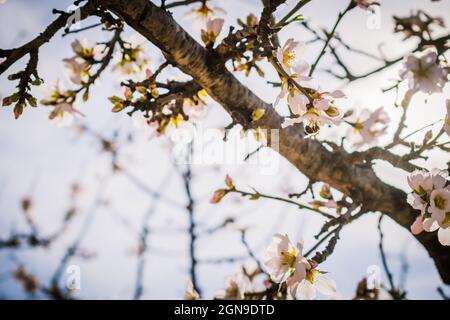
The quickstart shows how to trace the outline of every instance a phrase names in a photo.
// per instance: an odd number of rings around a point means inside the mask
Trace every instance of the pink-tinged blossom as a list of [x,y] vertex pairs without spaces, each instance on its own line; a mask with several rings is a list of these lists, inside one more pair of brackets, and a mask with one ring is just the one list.
[[285,118],[282,127],[285,128],[294,124],[304,122],[307,127],[307,131],[311,131],[310,133],[316,133],[320,127],[326,124],[337,124],[342,120],[343,115],[340,111],[334,104],[334,100],[346,97],[341,91],[323,92],[316,91],[311,94],[313,100],[311,104],[309,99],[294,87],[289,90],[288,95],[288,101],[293,117]]
[[[289,84],[288,80],[282,77],[281,90],[274,103],[274,106],[277,106],[280,101],[287,98],[287,102],[290,108],[293,113],[298,115],[306,112],[306,108],[308,103],[308,98],[293,85]],[[309,65],[304,61],[299,63],[296,67],[295,73],[291,74],[290,78],[303,86],[303,82],[311,81],[311,78],[306,75],[309,69]]]
[[421,211],[420,216],[419,215],[411,226],[411,232],[414,234],[420,234],[422,231],[431,232],[438,230],[438,239],[441,244],[446,246],[450,245],[450,187],[447,182],[448,172],[443,170],[434,169],[429,172],[422,170],[415,170],[408,178],[408,183],[413,192],[408,194],[407,201],[413,208]]
[[378,142],[380,137],[385,134],[389,123],[390,119],[387,113],[381,107],[372,112],[367,109],[362,110],[360,114],[352,123],[352,128],[349,129],[347,133],[347,139],[351,142],[353,147],[357,149],[361,148],[365,146],[370,147],[375,146]]
[[294,272],[298,268],[297,272],[301,274],[305,274],[305,267],[297,262],[302,261],[306,259],[301,255],[302,249],[302,243],[299,242],[296,246],[291,243],[287,235],[283,234],[275,234],[273,237],[272,242],[268,249],[267,249],[263,259],[264,264],[269,274],[274,282],[281,283],[287,280]]
[[73,123],[75,114],[76,115],[84,116],[75,106],[70,92],[65,89],[58,81],[53,87],[49,87],[46,89],[45,98],[41,100],[41,103],[45,105],[53,108],[49,115],[50,123],[58,127],[65,127],[69,126]]
[[118,73],[120,79],[125,78],[129,78],[141,80],[149,73],[147,71],[150,64],[150,56],[145,44],[144,38],[138,35],[134,35],[124,43],[125,48],[116,52],[113,61],[114,64],[112,70]]
[[410,187],[417,195],[422,196],[432,191],[433,187],[433,181],[431,173],[424,170],[414,170],[407,178],[407,182]]
[[220,17],[226,15],[226,11],[223,8],[215,6],[208,6],[206,2],[203,2],[199,7],[195,8],[192,9],[185,14],[186,19],[187,18],[192,18],[197,19],[201,21],[207,21],[208,19]]
[[297,123],[304,122],[310,134],[317,132],[320,127],[326,124],[337,124],[342,120],[343,115],[338,108],[334,106],[334,99],[342,98],[346,96],[340,91],[335,91],[331,93],[325,92],[318,92],[318,91],[312,94],[313,101],[311,105],[308,99],[300,93],[298,96],[303,98],[303,100],[296,99],[301,102],[300,107],[293,105],[297,108],[291,108],[292,113],[297,117],[285,118],[282,126],[283,128]]
[[71,82],[75,84],[79,85],[84,81],[86,81],[89,75],[87,68],[88,65],[84,62],[79,60],[80,59],[76,57],[72,57],[72,58],[63,59],[64,64],[68,72],[68,76]]
[[428,94],[439,92],[441,92],[447,81],[448,71],[440,67],[437,60],[437,54],[433,49],[428,49],[422,52],[408,55],[403,62],[403,68],[400,72],[401,79],[408,80],[409,88],[412,92],[421,91]]
[[300,74],[304,73],[305,63],[301,58],[304,56],[306,46],[304,42],[299,41],[295,41],[291,38],[286,41],[283,47],[277,49],[277,58],[279,62],[283,68],[289,75],[294,74]]

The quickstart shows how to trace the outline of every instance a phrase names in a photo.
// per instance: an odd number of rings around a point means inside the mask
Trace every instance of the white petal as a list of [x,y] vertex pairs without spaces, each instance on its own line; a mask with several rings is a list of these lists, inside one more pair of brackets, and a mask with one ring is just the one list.
[[428,232],[433,232],[439,228],[439,225],[436,220],[432,218],[427,218],[429,219],[425,219],[423,223],[424,230]]
[[300,296],[301,298],[309,300],[313,300],[316,296],[316,289],[313,284],[312,284],[307,280],[302,280],[298,287],[297,292]]
[[441,244],[445,246],[450,246],[450,228],[445,228],[447,229],[441,228],[438,231],[438,239]]
[[315,284],[318,291],[323,294],[329,296],[334,295],[337,291],[335,282],[332,280],[321,274],[319,274],[315,276]]

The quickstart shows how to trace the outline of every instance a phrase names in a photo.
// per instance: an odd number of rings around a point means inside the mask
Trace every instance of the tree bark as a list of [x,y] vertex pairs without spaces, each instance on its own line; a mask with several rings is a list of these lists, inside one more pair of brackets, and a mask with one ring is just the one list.
[[[369,164],[355,164],[354,155],[340,148],[330,151],[317,141],[304,138],[303,130],[299,125],[281,129],[281,118],[271,105],[263,101],[244,85],[237,80],[227,69],[223,60],[214,52],[206,49],[195,41],[172,17],[170,13],[166,12],[147,0],[131,0],[127,1],[111,0],[100,0],[101,4],[121,17],[133,28],[162,50],[166,57],[181,70],[192,77],[201,86],[205,89],[212,98],[222,105],[235,121],[248,128],[254,125],[251,121],[252,112],[259,107],[265,109],[265,115],[255,124],[264,129],[279,129],[279,153],[291,162],[295,167],[312,180],[322,181],[352,198],[356,202],[361,203],[365,210],[382,212],[407,229],[415,219],[419,212],[411,208],[406,201],[406,193],[380,180]],[[444,283],[450,284],[450,247],[443,246],[438,242],[436,233],[424,233],[416,237],[434,261]]]

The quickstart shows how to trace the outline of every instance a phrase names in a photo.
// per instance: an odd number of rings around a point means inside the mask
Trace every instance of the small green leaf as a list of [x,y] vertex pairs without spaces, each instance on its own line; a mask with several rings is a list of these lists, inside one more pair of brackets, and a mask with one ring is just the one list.
[[122,104],[124,101],[125,100],[117,96],[113,96],[108,98],[111,102],[112,103],[115,105],[118,104]]
[[27,100],[30,106],[35,107],[37,107],[37,101],[35,97],[34,99],[34,97],[30,95],[30,96],[27,97]]
[[88,101],[89,97],[89,91],[87,88],[83,94],[82,98],[84,102]]

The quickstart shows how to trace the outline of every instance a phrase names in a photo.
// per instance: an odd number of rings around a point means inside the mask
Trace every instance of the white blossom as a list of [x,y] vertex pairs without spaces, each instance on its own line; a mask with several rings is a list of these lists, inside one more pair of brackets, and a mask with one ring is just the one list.
[[185,15],[186,18],[192,18],[197,19],[201,21],[207,21],[208,19],[220,17],[225,15],[227,13],[226,12],[223,8],[215,6],[208,6],[206,2],[205,2],[200,5],[200,7],[194,8],[187,12]]
[[75,57],[71,57],[73,58],[69,58],[63,59],[64,64],[68,72],[68,76],[71,82],[75,84],[79,85],[84,81],[86,81],[89,74],[86,70],[87,69],[87,65],[84,61],[79,61],[79,58]]
[[288,285],[291,291],[291,296],[298,296],[303,299],[309,300],[316,299],[317,291],[324,295],[331,297],[337,294],[337,291],[335,282],[316,269],[311,269],[307,271],[306,278],[296,277],[295,272],[293,278],[288,281]]
[[283,234],[275,234],[273,237],[272,242],[268,249],[267,249],[263,259],[265,266],[273,281],[280,283],[286,281],[289,277],[295,271],[297,267],[299,268],[298,273],[306,275],[306,268],[303,266],[298,264],[299,260],[304,262],[305,258],[301,256],[302,248],[302,243],[298,242],[296,247],[291,243],[287,235]]
[[295,41],[291,38],[286,41],[283,47],[277,49],[277,58],[281,65],[284,69],[289,75],[294,74],[301,74],[304,72],[304,68],[305,62],[300,58],[304,56],[306,46],[304,42],[299,41]]
[[421,91],[428,94],[439,92],[441,92],[447,80],[448,72],[439,66],[437,59],[437,53],[431,49],[424,50],[426,51],[413,54],[409,54],[405,59],[403,63],[403,68],[400,72],[401,79],[408,80],[409,88],[412,92]]
[[158,137],[160,134],[157,130],[159,126],[157,122],[155,121],[151,121],[151,112],[149,112],[149,117],[145,117],[144,113],[139,111],[137,111],[132,114],[132,122],[135,128],[142,130],[146,139],[151,139],[155,137]]

